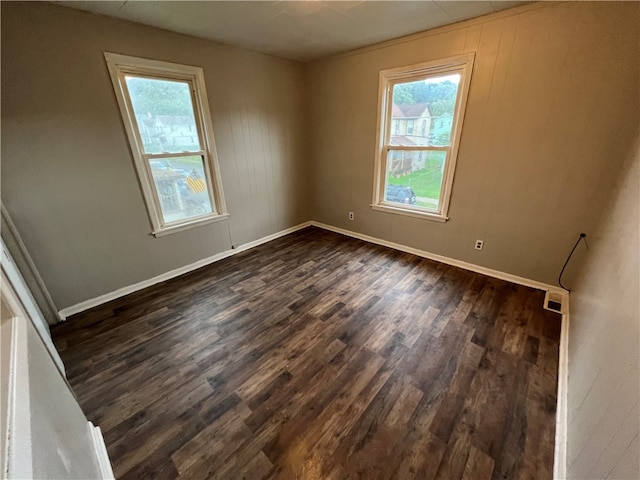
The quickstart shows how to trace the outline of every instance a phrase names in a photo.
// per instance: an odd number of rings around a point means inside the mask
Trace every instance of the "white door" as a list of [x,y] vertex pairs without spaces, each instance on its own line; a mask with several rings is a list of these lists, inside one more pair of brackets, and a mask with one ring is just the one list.
[[1,375],[0,388],[0,413],[1,431],[0,446],[2,469],[2,478],[13,479],[99,479],[114,478],[100,430],[87,420],[75,398],[73,393],[51,352],[47,347],[7,276],[3,258],[2,267],[2,278],[0,328]]
[[48,325],[29,288],[10,253],[3,239],[1,242],[2,252],[1,260],[2,264],[2,270],[6,276],[7,282],[2,282],[11,286],[27,315],[30,318],[60,371],[65,374],[64,365],[52,341]]

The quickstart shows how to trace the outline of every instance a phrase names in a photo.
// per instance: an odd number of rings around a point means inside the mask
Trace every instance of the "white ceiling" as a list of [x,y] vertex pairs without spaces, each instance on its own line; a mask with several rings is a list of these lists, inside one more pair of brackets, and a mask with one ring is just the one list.
[[70,7],[129,20],[136,22],[298,61],[309,61],[383,41],[453,23],[520,5],[529,2],[515,1],[318,1],[60,1],[55,3]]

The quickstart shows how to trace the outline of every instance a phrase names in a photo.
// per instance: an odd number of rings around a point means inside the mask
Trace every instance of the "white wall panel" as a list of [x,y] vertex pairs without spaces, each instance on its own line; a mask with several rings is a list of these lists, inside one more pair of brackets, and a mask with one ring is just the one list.
[[620,176],[600,223],[592,235],[587,237],[588,246],[571,293],[571,326],[569,342],[568,438],[567,473],[571,479],[640,478],[640,457],[638,449],[638,436],[640,432],[640,242],[640,145],[637,144],[620,172]]

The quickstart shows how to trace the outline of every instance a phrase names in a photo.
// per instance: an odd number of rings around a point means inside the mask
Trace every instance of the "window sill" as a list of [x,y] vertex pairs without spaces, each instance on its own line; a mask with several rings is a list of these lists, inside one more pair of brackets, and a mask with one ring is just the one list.
[[151,232],[152,235],[157,238],[189,229],[195,227],[213,223],[220,221],[225,220],[229,218],[229,214],[225,213],[191,221],[189,222],[183,223],[176,225],[164,227],[160,229]]
[[443,222],[441,223],[447,222],[449,218],[439,213],[422,211],[411,209],[387,205],[375,204],[371,204],[372,210],[389,213],[413,217],[432,221]]

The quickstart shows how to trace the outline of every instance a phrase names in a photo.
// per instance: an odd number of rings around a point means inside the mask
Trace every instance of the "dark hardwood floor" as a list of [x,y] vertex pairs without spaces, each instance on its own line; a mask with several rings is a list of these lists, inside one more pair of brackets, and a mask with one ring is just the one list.
[[51,329],[67,368],[69,381],[89,419],[102,427],[116,478],[323,479],[552,479],[560,317],[542,309],[544,293],[315,228],[308,228],[183,276],[84,312]]

